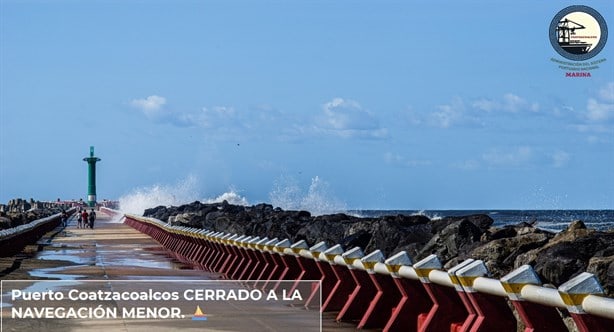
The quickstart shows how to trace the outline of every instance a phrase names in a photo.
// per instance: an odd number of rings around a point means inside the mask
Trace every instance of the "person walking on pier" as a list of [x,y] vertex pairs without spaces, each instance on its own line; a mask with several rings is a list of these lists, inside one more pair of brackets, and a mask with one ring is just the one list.
[[88,214],[86,210],[84,209],[81,213],[81,217],[83,225],[84,229],[86,224],[87,226],[88,218]]
[[67,226],[67,222],[68,216],[65,210],[62,210],[61,217],[61,219],[62,227],[66,227]]
[[89,214],[89,226],[92,230],[94,227],[94,222],[96,218],[96,213],[95,213],[93,208],[92,208]]
[[81,212],[78,212],[77,215],[77,228],[83,228],[83,221]]

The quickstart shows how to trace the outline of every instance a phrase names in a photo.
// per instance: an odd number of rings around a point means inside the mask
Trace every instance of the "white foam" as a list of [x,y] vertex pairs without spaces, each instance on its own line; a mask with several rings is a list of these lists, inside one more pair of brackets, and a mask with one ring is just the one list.
[[[307,210],[313,215],[319,215],[343,212],[347,210],[345,203],[333,196],[329,183],[315,175],[307,189],[303,191],[294,178],[281,176],[274,184],[274,188],[269,195],[272,205],[287,210]],[[190,203],[198,200],[197,180],[195,176],[188,176],[187,178],[173,185],[167,185],[157,184],[146,187],[137,188],[119,198],[120,208],[123,212],[142,215],[144,210],[158,206],[177,206]],[[239,191],[232,187],[226,192],[221,194],[214,198],[207,198],[202,200],[203,203],[217,203],[225,201],[231,204],[246,206],[250,205],[247,198],[239,194]]]
[[330,189],[329,183],[323,180],[318,175],[311,179],[311,183],[306,192],[303,192],[295,179],[291,177],[283,176],[274,183],[274,187],[269,195],[272,205],[287,210],[304,210],[308,211],[313,215],[319,215],[343,212],[347,210],[345,203],[334,197]]
[[235,189],[231,188],[228,192],[226,192],[212,199],[207,199],[202,202],[210,204],[213,203],[220,203],[224,201],[226,201],[230,204],[237,205],[248,206],[249,204],[246,198],[237,193]]
[[442,216],[438,214],[433,212],[429,213],[428,212],[424,210],[421,210],[417,212],[410,214],[413,216],[425,216],[432,220],[440,220],[443,218]]
[[191,175],[186,178],[173,185],[164,185],[158,184],[147,187],[137,188],[131,192],[119,198],[120,205],[120,209],[127,213],[142,215],[145,209],[151,208],[162,205],[163,206],[180,205],[189,203],[197,200],[197,178]]

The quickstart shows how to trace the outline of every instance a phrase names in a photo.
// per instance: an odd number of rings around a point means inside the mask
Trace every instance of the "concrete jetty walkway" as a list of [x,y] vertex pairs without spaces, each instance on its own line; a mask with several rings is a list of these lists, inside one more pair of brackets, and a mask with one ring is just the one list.
[[[75,264],[71,266],[66,266],[53,271],[54,275],[63,279],[78,279],[115,280],[138,279],[152,279],[162,277],[173,277],[179,280],[192,279],[219,279],[220,276],[205,271],[195,270],[190,266],[179,263],[170,256],[164,248],[151,238],[120,222],[102,213],[99,213],[93,229],[87,228],[77,228],[75,218],[70,219],[66,228],[58,233],[44,248],[36,257],[43,260],[66,260]],[[49,271],[33,271],[34,274],[44,277]],[[62,274],[67,277],[61,278]]]
[[[13,289],[50,290],[67,293],[70,288],[83,288],[89,291],[100,289],[118,291],[145,291],[149,288],[162,291],[184,290],[188,288],[245,288],[237,282],[222,283],[222,275],[201,270],[175,260],[169,252],[148,236],[102,213],[98,213],[94,229],[77,227],[76,218],[71,218],[65,228],[58,228],[41,239],[37,245],[29,247],[31,257],[25,260],[21,269],[13,273],[3,276],[3,286],[2,331],[109,331],[173,331],[206,329],[212,331],[285,331],[293,329],[331,331],[348,331],[356,329],[351,323],[336,323],[327,314],[320,323],[319,310],[310,310],[281,303],[241,302],[226,301],[216,302],[200,302],[203,312],[209,315],[208,321],[198,323],[192,318],[196,313],[194,304],[167,304],[181,307],[182,319],[109,319],[15,319],[10,308],[31,305],[25,300],[14,300],[9,297]],[[65,299],[50,305],[68,307],[80,304]],[[62,281],[58,283],[40,281],[45,279]],[[152,287],[148,282],[153,280],[159,282]],[[127,304],[114,303],[118,308]],[[9,279],[20,279],[25,281],[13,281]]]

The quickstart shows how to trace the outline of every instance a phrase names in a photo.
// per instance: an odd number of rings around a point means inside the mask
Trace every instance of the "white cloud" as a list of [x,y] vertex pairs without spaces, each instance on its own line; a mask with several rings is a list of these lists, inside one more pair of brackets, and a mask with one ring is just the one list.
[[553,164],[554,167],[559,168],[566,166],[571,158],[570,154],[564,151],[555,151],[551,156]]
[[405,111],[401,113],[401,120],[406,122],[413,126],[418,126],[423,124],[424,120],[420,113],[416,111],[411,107],[407,107]]
[[364,109],[358,102],[341,98],[336,98],[324,104],[322,116],[318,119],[315,127],[316,131],[323,131],[336,134],[341,137],[348,138],[356,137],[361,138],[374,138],[378,139],[385,138],[388,133],[387,128],[381,128],[378,119],[370,112]]
[[537,113],[540,109],[539,103],[534,102],[530,102],[519,96],[512,93],[508,93],[497,99],[490,99],[484,98],[476,100],[468,104],[460,97],[454,97],[450,103],[436,106],[436,111],[428,113],[424,112],[418,113],[410,108],[405,112],[404,116],[410,124],[415,126],[426,124],[434,127],[445,128],[449,128],[457,126],[465,126],[482,127],[499,116],[496,112],[501,112],[511,114],[525,112]]
[[492,166],[521,166],[529,163],[533,156],[534,152],[532,148],[526,146],[522,146],[511,149],[503,150],[497,149],[493,149],[487,152],[482,155],[482,160],[488,164]]
[[141,110],[147,117],[154,117],[160,114],[163,110],[163,108],[166,103],[166,99],[163,97],[155,95],[151,95],[144,99],[135,99],[130,102],[131,106]]
[[594,97],[588,98],[586,103],[586,107],[575,110],[576,123],[570,124],[570,127],[581,133],[585,133],[589,134],[585,139],[590,143],[602,143],[611,142],[611,134],[614,130],[614,82],[609,82],[598,90]]
[[538,147],[522,146],[517,147],[501,148],[493,148],[484,153],[478,158],[469,159],[464,161],[457,162],[451,165],[452,167],[464,170],[474,170],[482,168],[482,166],[493,168],[508,168],[529,167],[533,166],[544,167],[548,166],[558,168],[565,167],[572,158],[571,154],[562,150],[550,150]]
[[464,104],[460,98],[455,98],[451,104],[441,105],[437,107],[439,111],[432,113],[429,117],[429,122],[434,125],[443,128],[448,128],[454,124],[461,123],[464,117],[465,109]]
[[152,95],[142,99],[135,99],[130,102],[131,106],[138,109],[150,120],[159,123],[165,123],[180,127],[197,126],[197,119],[194,114],[174,111],[166,106],[167,102],[166,98],[156,95]]
[[[150,121],[181,127],[193,127],[206,129],[206,137],[217,140],[273,137],[283,141],[293,141],[306,135],[314,134],[312,121],[308,120],[301,121],[297,116],[288,114],[278,110],[269,105],[262,105],[252,106],[243,110],[237,109],[231,106],[223,106],[203,107],[199,110],[187,111],[178,111],[168,107],[167,98],[155,95],[145,98],[131,100],[129,105],[141,111]],[[386,129],[376,128],[379,130],[369,131],[362,131],[340,130],[339,135],[357,136],[366,135],[370,138],[378,135],[383,137],[387,135]]]
[[500,100],[484,99],[478,99],[472,103],[472,107],[478,110],[485,111],[485,112],[502,111],[513,113],[517,113],[523,111],[537,112],[541,109],[539,103],[534,102],[530,102],[519,96],[515,94],[511,93],[507,93],[502,96]]
[[436,106],[436,110],[431,112],[424,111],[420,112],[416,111],[410,107],[408,107],[401,117],[412,126],[419,126],[424,125],[446,129],[454,126],[463,125],[482,125],[481,121],[467,110],[462,99],[456,96],[450,103]]
[[522,109],[527,105],[527,102],[522,98],[516,95],[511,93],[508,93],[503,96],[503,100],[502,109],[509,112],[516,113]]
[[607,121],[614,118],[614,103],[610,103],[606,102],[602,103],[595,99],[591,98],[587,102],[586,110],[587,109],[586,117],[589,121],[598,122]]
[[205,128],[220,127],[227,129],[234,126],[240,125],[239,114],[231,107],[218,106],[210,108],[204,108],[199,112],[185,112],[172,110],[167,107],[167,99],[158,95],[154,95],[141,99],[135,99],[130,102],[131,106],[140,110],[149,119],[155,122],[169,124],[180,127],[201,127]]
[[477,160],[471,159],[452,164],[452,167],[457,168],[463,170],[475,170],[480,168],[480,164]]
[[600,98],[604,101],[614,103],[614,82],[610,82],[600,89],[598,93],[599,97]]
[[500,108],[501,107],[499,103],[495,101],[488,99],[480,99],[472,103],[472,107],[476,109],[488,112],[491,112]]
[[196,116],[197,120],[200,126],[207,128],[211,128],[224,126],[227,128],[232,126],[236,126],[241,124],[238,113],[231,107],[217,106],[210,108],[203,107],[200,113]]
[[395,153],[388,152],[384,154],[384,160],[387,164],[399,166],[404,167],[411,167],[428,166],[432,164],[431,160],[410,159]]
[[591,98],[587,99],[586,112],[583,117],[590,123],[603,123],[614,119],[614,82],[609,82],[600,89],[598,90],[596,98]]

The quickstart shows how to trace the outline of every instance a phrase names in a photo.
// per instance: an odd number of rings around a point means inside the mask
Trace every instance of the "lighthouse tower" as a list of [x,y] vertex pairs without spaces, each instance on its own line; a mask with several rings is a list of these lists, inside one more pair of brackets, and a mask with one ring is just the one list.
[[88,194],[87,198],[88,206],[95,207],[96,203],[96,162],[100,161],[101,159],[94,156],[94,147],[90,145],[90,157],[82,159],[88,163]]

